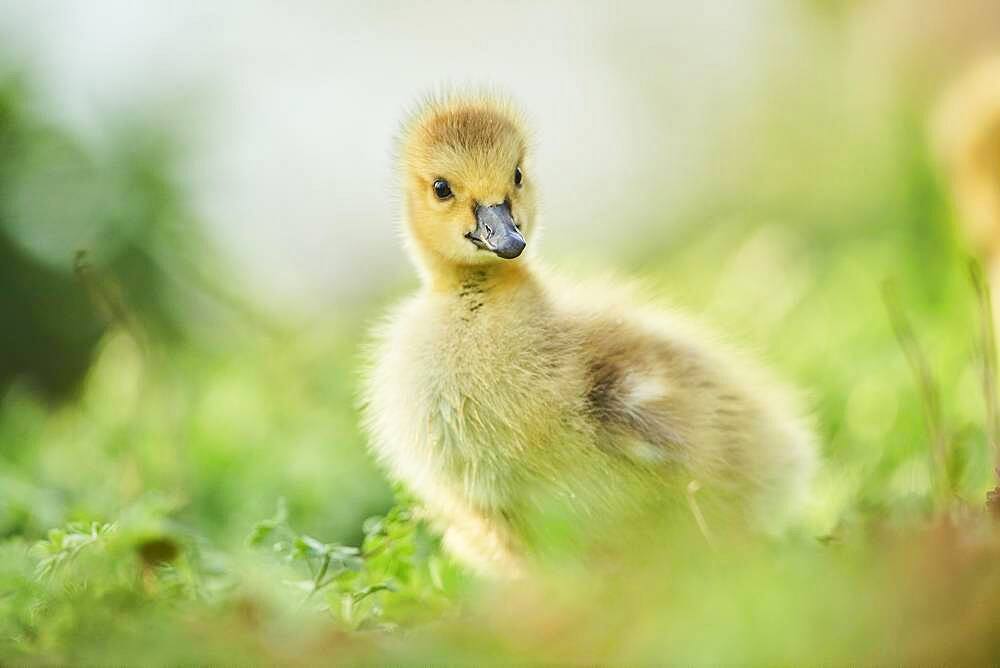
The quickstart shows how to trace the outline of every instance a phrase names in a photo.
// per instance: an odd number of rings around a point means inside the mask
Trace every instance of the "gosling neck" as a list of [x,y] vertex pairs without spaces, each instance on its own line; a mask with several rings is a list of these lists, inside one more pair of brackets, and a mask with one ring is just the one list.
[[462,265],[451,265],[438,264],[425,274],[425,283],[432,292],[443,294],[451,294],[463,297],[475,294],[481,295],[517,287],[531,281],[533,275],[523,258],[518,260],[507,260],[484,264]]

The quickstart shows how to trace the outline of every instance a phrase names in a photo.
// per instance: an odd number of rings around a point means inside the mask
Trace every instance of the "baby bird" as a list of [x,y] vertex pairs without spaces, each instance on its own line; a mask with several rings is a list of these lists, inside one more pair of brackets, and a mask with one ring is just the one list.
[[365,391],[365,421],[374,453],[387,470],[414,493],[443,531],[444,546],[459,560],[484,573],[517,575],[545,545],[546,512],[567,509],[573,523],[601,527],[618,526],[629,511],[669,513],[671,508],[687,508],[687,495],[696,483],[701,501],[757,526],[774,525],[801,502],[814,464],[813,437],[787,396],[760,372],[674,314],[643,307],[623,289],[564,284],[536,264],[531,241],[537,236],[536,187],[523,118],[510,102],[492,95],[460,93],[426,101],[406,122],[399,144],[405,239],[422,277],[423,289],[397,307],[377,333]]

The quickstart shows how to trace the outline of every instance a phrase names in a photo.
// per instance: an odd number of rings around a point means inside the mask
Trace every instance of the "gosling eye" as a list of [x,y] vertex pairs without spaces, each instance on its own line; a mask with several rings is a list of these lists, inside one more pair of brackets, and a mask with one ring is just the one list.
[[516,166],[514,174],[514,181],[515,185],[519,187],[522,185],[523,175],[521,170],[519,166]]
[[443,179],[436,179],[433,184],[433,189],[438,199],[443,200],[450,198],[453,194],[453,193],[447,181]]

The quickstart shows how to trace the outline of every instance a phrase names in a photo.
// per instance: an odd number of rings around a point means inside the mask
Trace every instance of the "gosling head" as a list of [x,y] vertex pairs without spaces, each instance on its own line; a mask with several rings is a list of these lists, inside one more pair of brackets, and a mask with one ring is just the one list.
[[509,102],[493,96],[454,94],[429,101],[414,114],[404,128],[400,144],[400,157],[406,216],[406,231],[412,245],[432,268],[442,268],[517,262],[526,248],[534,227],[535,205],[532,177],[529,166],[528,145],[521,118]]

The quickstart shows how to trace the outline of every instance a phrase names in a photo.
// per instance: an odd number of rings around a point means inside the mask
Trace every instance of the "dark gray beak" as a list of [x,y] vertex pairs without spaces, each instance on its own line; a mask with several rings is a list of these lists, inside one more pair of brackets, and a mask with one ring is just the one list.
[[480,248],[491,251],[501,258],[510,259],[518,257],[526,246],[525,240],[512,216],[509,203],[503,203],[489,206],[477,205],[475,210],[476,224],[475,230],[465,235]]

